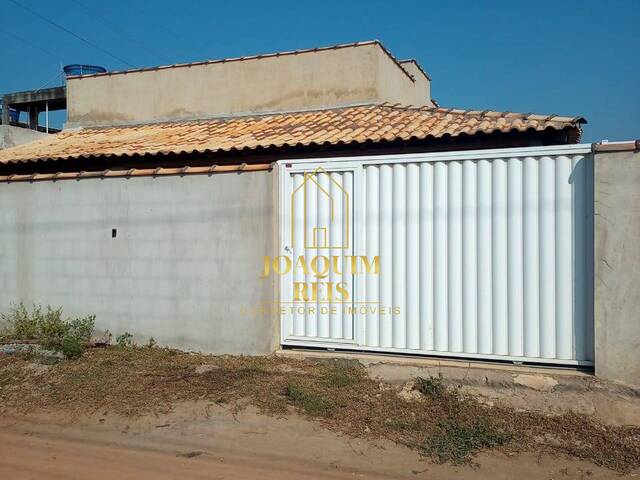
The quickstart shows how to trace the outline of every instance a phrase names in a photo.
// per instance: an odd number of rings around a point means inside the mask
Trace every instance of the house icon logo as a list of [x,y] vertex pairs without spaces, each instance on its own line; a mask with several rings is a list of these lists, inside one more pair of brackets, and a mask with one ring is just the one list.
[[[296,232],[303,231],[303,241],[305,249],[348,249],[350,244],[349,194],[335,178],[320,166],[313,172],[305,172],[303,181],[291,194],[292,223],[291,234],[291,245],[296,247]],[[296,218],[302,219],[303,225],[296,224]],[[301,215],[296,209],[304,209]],[[340,235],[332,235],[332,232],[340,232]],[[315,201],[310,201],[311,197]]]

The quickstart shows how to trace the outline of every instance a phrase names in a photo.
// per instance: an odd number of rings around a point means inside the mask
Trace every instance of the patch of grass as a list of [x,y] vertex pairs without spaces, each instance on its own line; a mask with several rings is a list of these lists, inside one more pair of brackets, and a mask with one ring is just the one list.
[[429,427],[423,420],[419,420],[411,418],[392,418],[387,421],[388,426],[393,429],[399,431],[412,431],[417,432],[426,431]]
[[327,415],[333,407],[331,403],[320,395],[302,386],[294,384],[289,384],[286,388],[286,394],[293,404],[303,410],[307,413],[313,415]]
[[439,463],[449,462],[455,464],[468,463],[476,452],[485,448],[492,448],[504,445],[512,439],[510,435],[492,426],[484,418],[479,418],[470,423],[465,423],[450,419],[441,420],[437,425],[435,432],[427,438],[422,447],[422,451]]
[[264,374],[268,373],[268,367],[265,363],[261,357],[245,357],[245,364],[239,369],[242,371],[249,374]]
[[615,427],[601,424],[591,417],[569,412],[562,415],[545,418],[538,433],[544,437],[541,443],[547,448],[550,443],[554,449],[574,457],[590,461],[597,465],[621,472],[627,472],[640,468],[640,427],[632,426]]
[[65,337],[72,337],[79,343],[88,343],[94,330],[95,316],[91,315],[84,317],[63,319],[61,307],[55,309],[49,306],[45,308],[34,304],[30,311],[23,303],[11,306],[8,312],[0,314],[0,321],[6,325],[2,335],[3,340],[8,341],[35,340],[46,349],[55,350],[62,350]]
[[359,372],[344,363],[338,362],[327,368],[323,375],[323,381],[330,387],[342,388],[354,385],[360,378]]

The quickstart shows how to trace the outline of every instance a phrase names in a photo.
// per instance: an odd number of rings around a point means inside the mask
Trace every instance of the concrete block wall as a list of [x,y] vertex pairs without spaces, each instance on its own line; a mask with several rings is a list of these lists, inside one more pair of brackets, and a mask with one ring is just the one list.
[[[268,354],[279,345],[279,319],[275,316],[242,314],[242,309],[277,300],[277,278],[259,279],[264,255],[278,255],[278,196],[276,172],[252,172],[196,176],[90,180],[0,184],[0,311],[5,311],[12,302],[22,301],[63,306],[69,315],[97,314],[97,327],[108,329],[115,335],[129,330],[140,342],[152,335],[160,345],[217,353]],[[601,377],[640,388],[640,152],[613,152],[594,155],[595,325],[595,374]]]
[[144,342],[152,335],[159,344],[195,351],[236,354],[265,354],[273,351],[278,345],[279,324],[277,319],[261,316],[241,315],[241,307],[274,300],[274,281],[259,278],[264,255],[273,255],[275,220],[273,172],[256,172],[166,177],[152,177],[2,184],[0,190],[0,310],[5,312],[11,302],[23,301],[63,307],[69,315],[97,314],[97,327],[110,330],[114,336],[125,331],[134,334],[137,341]]
[[594,162],[595,190],[595,371],[599,377],[640,387],[640,152],[635,152],[596,153]]

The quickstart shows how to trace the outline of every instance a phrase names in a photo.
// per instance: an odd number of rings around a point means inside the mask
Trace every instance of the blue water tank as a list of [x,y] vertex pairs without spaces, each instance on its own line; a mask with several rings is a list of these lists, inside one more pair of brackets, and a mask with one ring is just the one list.
[[[9,111],[10,122],[15,123],[19,123],[20,111],[10,108]],[[2,108],[0,108],[0,116],[2,112]]]
[[63,66],[63,70],[66,76],[86,75],[90,74],[105,73],[107,70],[103,67],[94,65],[74,64]]

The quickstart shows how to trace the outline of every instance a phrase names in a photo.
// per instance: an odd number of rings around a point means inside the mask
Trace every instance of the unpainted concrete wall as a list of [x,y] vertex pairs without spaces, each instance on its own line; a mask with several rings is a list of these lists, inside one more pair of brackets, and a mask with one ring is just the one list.
[[252,59],[91,77],[70,78],[67,83],[68,119],[66,127],[142,123],[147,122],[319,108],[366,103],[385,102],[419,105],[431,105],[424,77],[414,82],[407,71],[389,57],[378,43],[359,46],[256,59]]
[[600,153],[595,155],[595,344],[595,361],[596,375],[640,387],[640,152],[619,152],[615,153]]
[[68,315],[96,314],[98,329],[109,329],[114,336],[128,330],[142,343],[151,335],[162,345],[221,354],[265,354],[273,351],[279,342],[279,320],[265,316],[242,315],[241,307],[274,301],[274,281],[259,278],[264,255],[273,255],[274,238],[274,174],[269,172],[178,177],[114,179],[2,184],[0,190],[0,311],[6,311],[11,302],[23,301],[63,307]]
[[8,125],[0,125],[0,149],[8,148],[37,140],[48,134],[34,130]]

